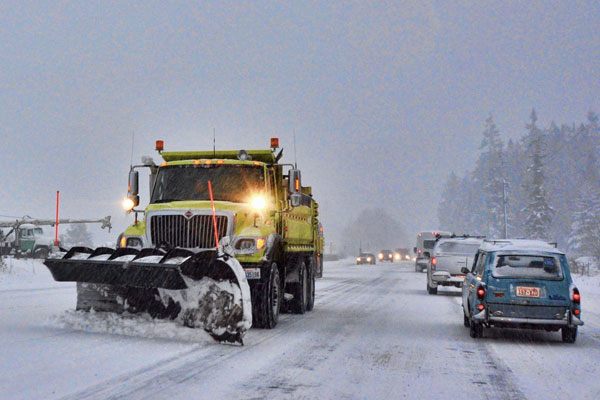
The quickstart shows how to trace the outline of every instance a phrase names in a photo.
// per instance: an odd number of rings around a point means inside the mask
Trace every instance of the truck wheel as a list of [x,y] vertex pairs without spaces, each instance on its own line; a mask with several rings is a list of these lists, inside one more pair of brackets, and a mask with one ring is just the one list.
[[258,283],[251,286],[251,291],[253,315],[253,326],[258,328],[271,329],[277,325],[279,316],[282,298],[281,283],[278,269],[276,263],[272,263],[266,283]]
[[575,327],[565,327],[561,328],[562,341],[565,343],[575,343],[577,337],[577,333],[578,329],[575,325]]
[[[312,264],[310,269],[309,267],[308,274],[308,296],[306,308],[306,311],[312,311],[314,307],[315,297],[315,271]],[[313,260],[315,259],[310,259]]]
[[48,257],[49,253],[49,252],[48,248],[43,247],[39,247],[35,249],[33,253],[33,258],[40,259],[45,259]]
[[294,284],[293,297],[291,308],[292,312],[296,314],[304,314],[307,310],[307,306],[309,294],[309,278],[304,260],[300,259],[298,269],[299,278],[299,282]]
[[323,276],[323,257],[322,255],[318,257],[317,260],[318,271],[316,275],[316,278],[322,278]]

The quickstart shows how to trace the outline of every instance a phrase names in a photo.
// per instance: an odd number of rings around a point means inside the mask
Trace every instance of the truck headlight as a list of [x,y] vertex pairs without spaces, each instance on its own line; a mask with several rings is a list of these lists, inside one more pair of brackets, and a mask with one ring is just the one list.
[[264,248],[266,244],[266,240],[260,237],[258,238],[240,238],[235,242],[234,249],[235,252],[241,254],[252,254]]
[[142,238],[134,237],[128,237],[126,241],[126,247],[131,248],[137,248],[141,249],[143,247],[143,243],[141,239]]
[[132,198],[127,197],[125,198],[124,198],[122,202],[122,206],[124,210],[129,212],[130,211],[135,207],[135,204]]
[[267,206],[267,200],[265,196],[264,195],[256,194],[257,195],[253,195],[250,199],[250,206],[256,211],[261,212],[265,210]]

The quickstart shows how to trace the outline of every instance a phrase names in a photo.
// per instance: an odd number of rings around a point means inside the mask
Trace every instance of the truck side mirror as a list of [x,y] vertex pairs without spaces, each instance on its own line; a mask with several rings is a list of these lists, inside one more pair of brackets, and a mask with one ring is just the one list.
[[413,253],[415,253],[416,255],[417,251],[417,247],[413,247]]
[[297,169],[290,169],[288,177],[289,183],[288,181],[289,186],[290,200],[292,207],[296,207],[300,206],[302,197],[301,190],[301,171]]
[[296,193],[300,193],[301,191],[301,171],[297,169],[291,169],[289,172],[289,193],[291,194]]
[[131,169],[129,173],[128,190],[128,196],[137,196],[139,192],[139,175],[138,171]]
[[292,207],[297,207],[301,205],[302,196],[301,193],[292,193],[290,196],[290,202]]
[[465,274],[469,274],[471,271],[466,267],[462,267],[461,270],[462,273]]
[[139,205],[139,175],[138,171],[131,169],[129,173],[128,190],[127,197],[132,200],[135,206]]

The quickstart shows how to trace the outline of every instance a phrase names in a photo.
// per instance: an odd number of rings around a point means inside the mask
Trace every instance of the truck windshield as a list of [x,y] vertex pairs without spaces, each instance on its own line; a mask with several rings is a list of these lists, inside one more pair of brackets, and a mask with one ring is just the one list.
[[189,200],[209,200],[208,180],[212,183],[214,201],[247,202],[252,193],[265,192],[265,179],[262,166],[230,165],[187,165],[163,167],[159,170],[153,190],[151,203],[156,203]]
[[493,276],[497,278],[527,278],[550,279],[557,280],[562,279],[562,271],[559,259],[553,256],[521,255],[511,254],[513,255],[501,255],[497,256],[493,272]]

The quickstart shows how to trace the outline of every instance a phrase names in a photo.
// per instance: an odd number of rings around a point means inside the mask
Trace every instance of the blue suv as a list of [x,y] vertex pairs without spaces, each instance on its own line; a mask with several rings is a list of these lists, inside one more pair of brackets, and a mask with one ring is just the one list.
[[543,329],[547,331],[556,331],[561,330],[563,342],[574,343],[577,336],[577,327],[583,325],[581,318],[581,296],[578,289],[574,286],[565,254],[547,242],[526,240],[485,240],[478,251],[471,269],[463,267],[462,271],[466,276],[462,291],[464,325],[470,328],[470,336],[474,338],[482,338],[484,327]]

